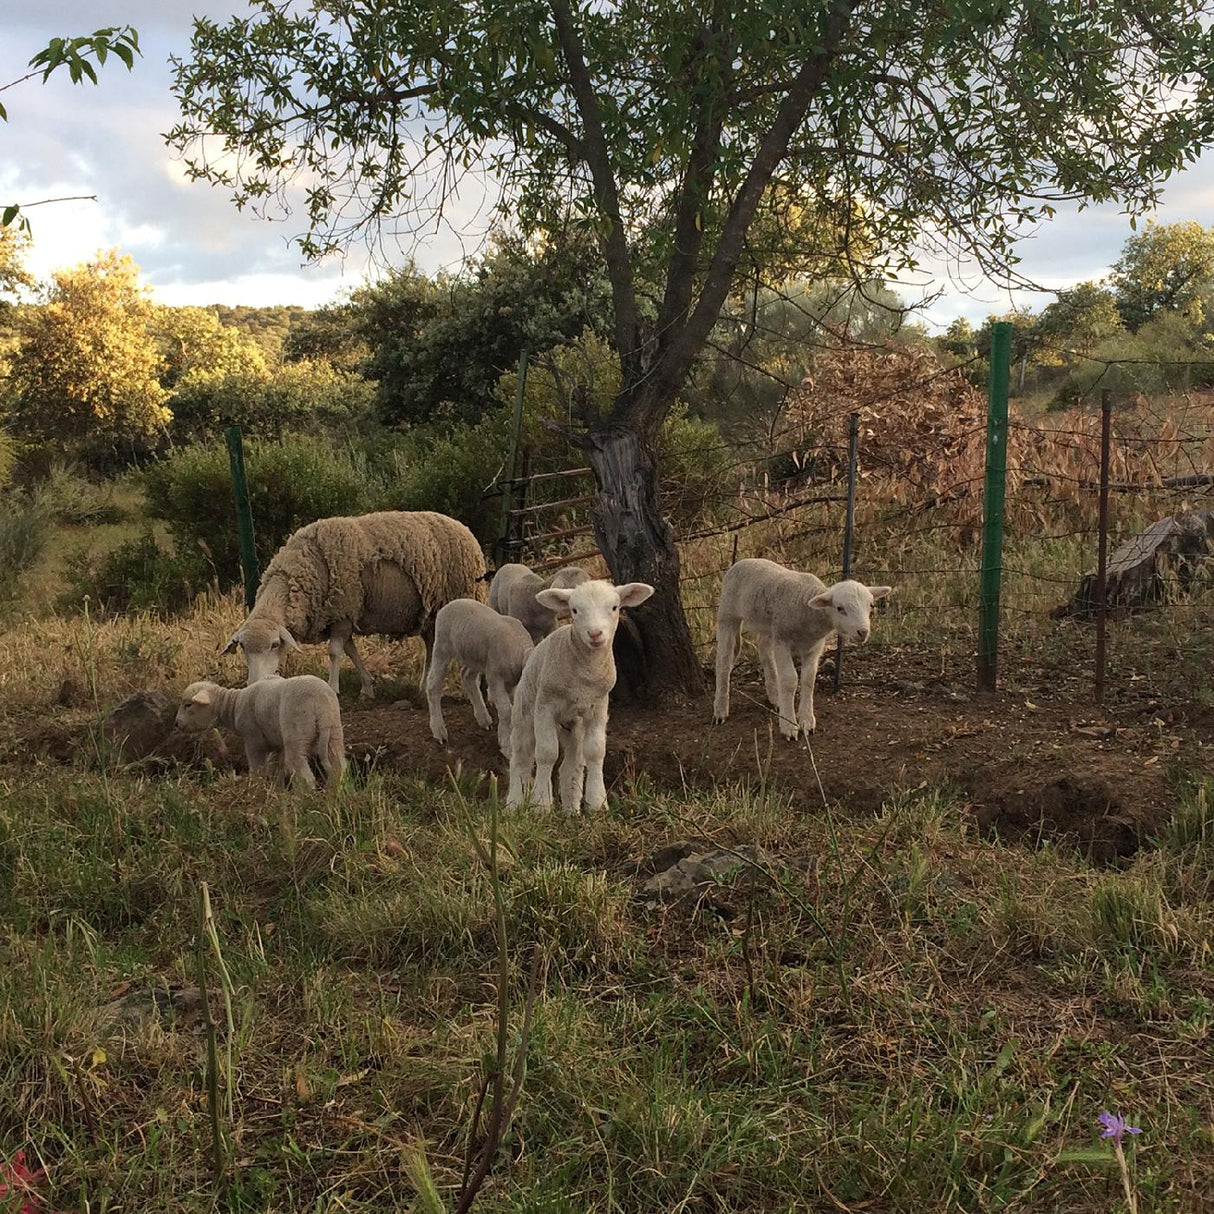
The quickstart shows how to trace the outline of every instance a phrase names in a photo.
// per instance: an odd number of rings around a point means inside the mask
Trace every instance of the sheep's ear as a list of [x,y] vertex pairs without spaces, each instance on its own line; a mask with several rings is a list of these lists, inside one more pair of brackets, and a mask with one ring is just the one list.
[[208,705],[212,702],[212,698],[209,692],[204,689],[195,693],[191,699],[191,703],[201,705]]
[[537,602],[552,611],[557,613],[568,610],[568,604],[573,592],[571,589],[559,588],[551,588],[537,592],[535,596]]
[[241,643],[243,639],[243,628],[234,633],[225,646],[220,649],[220,655],[226,655],[234,652]]
[[893,588],[889,586],[876,586],[868,588],[874,601],[876,601],[886,597],[892,593]]
[[279,632],[279,637],[281,642],[288,651],[299,651],[300,647],[287,628],[282,627]]
[[808,601],[810,607],[822,610],[828,610],[834,606],[830,591],[825,591],[815,596]]
[[625,584],[616,588],[620,597],[620,605],[624,607],[636,607],[651,597],[655,592],[653,586],[645,583],[636,582]]

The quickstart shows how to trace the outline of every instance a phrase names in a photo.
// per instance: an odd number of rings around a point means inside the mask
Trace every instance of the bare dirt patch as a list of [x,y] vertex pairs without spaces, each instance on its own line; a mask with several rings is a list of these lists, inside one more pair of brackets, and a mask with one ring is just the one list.
[[[608,739],[607,778],[617,789],[642,776],[664,790],[765,782],[786,792],[794,809],[809,813],[821,808],[824,797],[851,813],[872,813],[896,791],[949,780],[963,791],[976,824],[1009,839],[1071,841],[1100,863],[1131,855],[1169,818],[1174,798],[1168,776],[1181,771],[1208,770],[1214,731],[1200,712],[1186,712],[1184,703],[1163,704],[1146,687],[1097,713],[1077,691],[1078,676],[1021,668],[1016,686],[979,698],[962,680],[942,677],[938,654],[902,650],[849,655],[846,685],[834,696],[828,672],[820,681],[817,696],[819,729],[807,748],[780,739],[755,674],[741,669],[735,683],[733,715],[722,727],[710,723],[710,698],[657,710],[613,708]],[[446,704],[451,741],[443,748],[430,738],[425,711],[411,705],[350,705],[345,711],[347,742],[353,756],[443,780],[449,768],[507,773],[493,733],[479,730],[462,698]]]

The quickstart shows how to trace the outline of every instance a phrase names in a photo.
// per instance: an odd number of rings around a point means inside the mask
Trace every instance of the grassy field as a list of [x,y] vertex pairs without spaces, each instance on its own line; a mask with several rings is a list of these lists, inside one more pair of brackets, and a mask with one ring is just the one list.
[[[64,554],[80,541],[113,543],[137,526],[58,536],[10,616],[0,669],[0,1093],[0,1158],[42,1168],[37,1209],[49,1211],[354,1211],[455,1209],[482,1087],[502,1036],[511,1063],[527,1040],[522,1089],[475,1208],[515,1212],[1207,1210],[1214,1183],[1214,785],[1196,762],[1202,734],[1168,771],[1172,816],[1131,859],[1103,868],[1046,839],[1035,849],[982,834],[963,790],[944,780],[905,780],[875,813],[842,797],[806,806],[762,771],[744,786],[666,788],[640,770],[615,789],[609,811],[587,820],[496,812],[488,781],[468,768],[431,782],[373,758],[355,765],[336,799],[270,791],[221,766],[125,763],[102,744],[98,721],[130,691],[240,674],[216,649],[241,617],[234,598],[205,599],[176,619],[54,614]],[[938,645],[941,667],[971,670],[976,592],[973,550],[934,533],[898,535],[863,513],[857,572],[900,571],[871,648],[895,661],[904,646]],[[1091,632],[1048,618],[1090,562],[1092,537],[1061,509],[1050,527],[1009,536],[1004,678],[1032,658],[1035,679],[1077,679],[1091,657]],[[1210,707],[1210,591],[1148,619],[1112,625],[1110,699],[1172,683],[1191,714]],[[651,905],[636,894],[656,852],[676,840],[737,853],[737,864],[689,904]],[[733,555],[732,536],[719,536],[685,552],[686,596],[697,641],[708,652],[717,579]],[[737,555],[765,553],[825,570],[838,562],[832,521],[807,538],[790,521],[747,532]],[[369,644],[368,662],[400,696],[415,675],[416,647]],[[224,1165],[216,1171],[200,972],[217,1027],[217,1113]],[[1119,1112],[1143,1132],[1125,1139],[1128,1189],[1097,1117]],[[40,734],[54,730],[74,743],[55,760],[34,754]],[[201,884],[214,907],[215,943],[201,930]],[[481,854],[496,837],[499,877],[492,881]],[[422,1152],[438,1198],[419,1196]],[[987,735],[992,757],[1007,745],[996,728]],[[295,669],[322,670],[319,647]]]

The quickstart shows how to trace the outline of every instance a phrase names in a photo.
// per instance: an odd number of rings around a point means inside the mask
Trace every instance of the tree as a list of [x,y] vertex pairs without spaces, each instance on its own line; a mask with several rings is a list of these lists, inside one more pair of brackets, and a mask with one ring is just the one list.
[[1203,296],[1214,277],[1214,232],[1193,221],[1162,225],[1149,221],[1143,232],[1130,237],[1109,277],[1116,294],[1118,308],[1125,326],[1133,332],[1162,311],[1178,311],[1194,322],[1202,321]]
[[213,310],[196,307],[153,306],[149,328],[163,361],[160,381],[163,387],[171,390],[190,375],[216,376],[264,375],[267,369],[265,356],[257,343],[236,328],[223,325]]
[[1048,357],[1054,362],[1071,360],[1072,354],[1088,355],[1098,346],[1116,336],[1123,328],[1116,298],[1110,289],[1086,280],[1059,293],[1057,300],[1043,309],[1034,332],[1042,362]]
[[56,272],[49,302],[29,309],[11,371],[14,427],[37,441],[114,445],[145,439],[160,432],[172,416],[164,404],[168,394],[158,380],[164,363],[147,328],[154,313],[133,260],[112,249],[86,264]]
[[[71,38],[55,38],[29,60],[30,71],[18,78],[0,86],[1,93],[40,74],[44,83],[58,68],[67,68],[72,83],[79,83],[86,79],[94,84],[98,83],[97,73],[90,60],[95,59],[102,66],[111,53],[125,64],[128,70],[133,69],[134,57],[140,54],[137,31],[131,26],[99,28],[93,34]],[[74,200],[80,197],[95,199],[95,195],[58,199],[46,199],[24,204],[11,203],[0,209],[0,228],[17,224],[28,234],[29,220],[22,212],[49,202]],[[0,103],[0,121],[8,121],[7,109]]]
[[[293,182],[306,182],[303,252],[318,257],[364,233],[430,230],[445,219],[462,181],[478,171],[500,189],[500,210],[527,233],[579,225],[594,233],[609,281],[621,386],[608,411],[584,413],[568,437],[582,447],[596,477],[595,535],[615,578],[653,582],[658,592],[637,614],[656,688],[694,691],[703,682],[679,599],[679,553],[657,507],[654,438],[732,291],[769,261],[781,268],[845,264],[862,280],[881,268],[911,266],[924,237],[995,272],[1008,267],[1017,233],[1051,214],[1058,199],[1117,200],[1133,214],[1151,208],[1163,177],[1195,158],[1211,127],[1209,0],[1093,0],[1084,6],[1039,0],[1011,9],[1001,0],[928,0],[916,6],[820,0],[816,4],[562,0],[314,1],[304,13],[273,0],[255,0],[252,16],[195,23],[191,59],[176,61],[174,90],[184,119],[168,136],[194,177],[230,188],[235,205],[270,210],[290,203]],[[761,258],[747,256],[748,234],[767,219]]]

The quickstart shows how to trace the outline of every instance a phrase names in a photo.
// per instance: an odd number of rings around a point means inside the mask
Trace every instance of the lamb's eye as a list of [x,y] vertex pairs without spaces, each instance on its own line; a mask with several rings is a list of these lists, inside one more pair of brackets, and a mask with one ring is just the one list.
[[837,611],[841,614],[845,614],[845,608],[842,606],[838,606]]
[[615,604],[612,608],[613,613],[614,612],[618,612],[619,610],[619,606]]
[[578,609],[576,608],[571,608],[571,613],[574,617],[578,615]]

